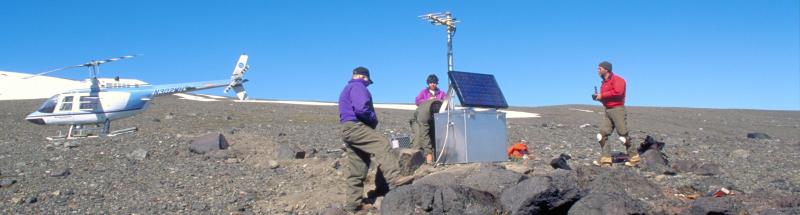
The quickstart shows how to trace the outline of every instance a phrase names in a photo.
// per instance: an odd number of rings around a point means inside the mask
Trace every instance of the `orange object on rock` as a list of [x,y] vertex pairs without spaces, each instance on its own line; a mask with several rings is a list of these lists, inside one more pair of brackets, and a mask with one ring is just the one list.
[[514,159],[522,159],[523,157],[524,156],[528,154],[528,148],[526,144],[525,145],[526,141],[523,140],[516,143],[509,147],[507,151],[509,158]]

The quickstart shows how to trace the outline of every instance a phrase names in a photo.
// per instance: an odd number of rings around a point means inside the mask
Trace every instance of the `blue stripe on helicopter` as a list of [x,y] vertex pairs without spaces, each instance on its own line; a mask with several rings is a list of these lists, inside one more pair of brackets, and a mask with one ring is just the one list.
[[151,93],[147,91],[133,91],[135,92],[130,92],[130,95],[128,100],[126,104],[126,109],[139,109],[144,108],[144,107],[147,103],[148,102],[141,99],[146,98],[150,98],[151,96],[150,95]]

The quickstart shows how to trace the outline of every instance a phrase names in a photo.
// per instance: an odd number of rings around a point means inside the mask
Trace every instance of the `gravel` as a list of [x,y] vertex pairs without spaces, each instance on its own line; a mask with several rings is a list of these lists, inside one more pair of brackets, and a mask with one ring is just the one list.
[[[154,100],[148,111],[131,118],[114,121],[113,128],[139,127],[138,132],[111,137],[52,142],[45,139],[67,129],[62,126],[41,126],[26,122],[23,117],[40,106],[41,100],[0,102],[0,127],[4,132],[0,133],[0,214],[34,214],[44,212],[58,214],[131,214],[230,214],[282,214],[288,211],[298,214],[315,214],[344,203],[346,168],[342,167],[342,147],[336,106],[302,106],[283,104],[243,103],[225,101],[203,102],[183,100],[176,97],[162,97]],[[604,171],[622,171],[625,180],[646,184],[647,191],[660,190],[661,200],[636,193],[594,192],[575,203],[585,209],[592,207],[592,199],[601,199],[605,196],[626,196],[639,201],[627,211],[687,212],[668,208],[697,208],[707,211],[728,210],[757,214],[764,211],[797,212],[800,205],[800,124],[800,111],[730,110],[642,107],[628,107],[628,125],[634,143],[641,143],[648,134],[665,143],[662,151],[669,161],[690,161],[691,170],[664,177],[660,173],[616,165],[610,169],[588,168],[599,155],[595,126],[580,126],[601,124],[600,106],[570,105],[511,109],[542,114],[542,118],[508,119],[508,140],[528,139],[531,160],[526,164],[526,177],[551,177],[559,171],[550,166],[550,159],[564,153],[572,156],[566,163],[580,175],[578,184],[585,188],[600,176],[609,177],[609,183],[618,176],[605,176]],[[473,184],[469,186],[448,186],[475,173],[456,174],[461,165],[446,165],[435,170],[449,172],[456,178],[423,187],[402,186],[406,196],[420,196],[423,191],[439,192],[443,195],[429,200],[446,205],[463,200],[464,194],[478,199],[477,204],[460,208],[446,207],[447,211],[478,212],[505,210],[499,202],[500,197],[477,189],[491,184]],[[381,132],[411,133],[407,122],[412,116],[412,111],[378,109]],[[229,145],[224,153],[196,154],[188,151],[191,140],[209,133],[223,134]],[[276,145],[282,141],[307,152],[302,159],[284,159],[276,154]],[[695,194],[704,195],[719,187],[725,187],[735,194],[721,200],[692,200],[682,196]],[[382,208],[400,206],[388,196],[382,201]],[[768,134],[769,138],[747,138],[754,130]],[[61,169],[68,169],[69,175],[53,177],[48,174]],[[624,151],[623,146],[612,136],[614,151]],[[569,108],[591,110],[595,113],[576,111]],[[488,186],[499,193],[499,186]],[[727,209],[719,206],[735,205]]]

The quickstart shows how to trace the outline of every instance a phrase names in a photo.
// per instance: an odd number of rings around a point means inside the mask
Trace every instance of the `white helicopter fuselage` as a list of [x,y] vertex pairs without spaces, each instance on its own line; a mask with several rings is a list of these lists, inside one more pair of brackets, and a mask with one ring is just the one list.
[[136,91],[107,91],[94,93],[86,92],[71,92],[59,94],[50,98],[44,103],[40,109],[26,117],[27,120],[36,124],[48,125],[99,124],[107,120],[111,121],[128,117],[133,116],[144,111],[149,103],[150,95],[137,95]]

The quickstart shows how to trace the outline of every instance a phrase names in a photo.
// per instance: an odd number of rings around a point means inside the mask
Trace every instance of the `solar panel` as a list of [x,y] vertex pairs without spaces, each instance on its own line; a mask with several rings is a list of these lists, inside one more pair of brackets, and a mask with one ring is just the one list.
[[454,71],[450,71],[448,74],[462,106],[467,107],[500,108],[508,108],[508,105],[493,75]]

